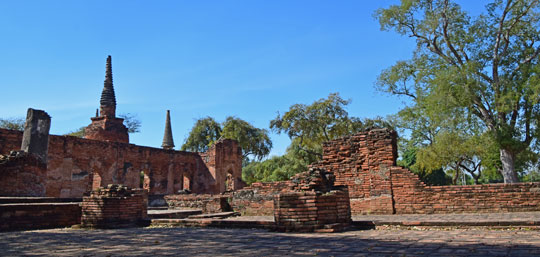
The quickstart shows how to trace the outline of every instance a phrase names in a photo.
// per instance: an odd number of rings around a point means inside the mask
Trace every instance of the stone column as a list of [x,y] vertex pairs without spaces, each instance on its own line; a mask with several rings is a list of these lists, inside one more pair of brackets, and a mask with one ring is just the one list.
[[49,133],[51,118],[45,111],[28,108],[27,114],[23,136],[21,148],[22,151],[36,155],[40,159],[45,163],[47,162],[48,146],[49,137]]

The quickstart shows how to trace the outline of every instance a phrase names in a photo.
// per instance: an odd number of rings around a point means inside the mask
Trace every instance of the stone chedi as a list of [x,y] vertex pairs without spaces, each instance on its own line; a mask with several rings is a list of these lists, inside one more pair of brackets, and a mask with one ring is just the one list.
[[85,138],[89,139],[114,142],[129,143],[128,129],[123,123],[124,120],[116,117],[116,102],[112,74],[111,56],[108,56],[106,66],[106,73],[103,90],[101,95],[100,104],[100,111],[96,117],[91,118],[92,122],[85,130]]
[[173,149],[175,145],[174,144],[172,133],[170,118],[170,111],[168,110],[167,109],[166,120],[164,135],[162,144],[162,148],[167,150],[171,150]]

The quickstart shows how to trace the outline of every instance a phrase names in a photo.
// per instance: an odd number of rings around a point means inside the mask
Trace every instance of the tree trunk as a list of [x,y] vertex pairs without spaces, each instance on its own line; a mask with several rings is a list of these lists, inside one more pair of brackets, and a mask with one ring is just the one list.
[[514,168],[515,156],[516,155],[509,150],[507,149],[500,149],[500,159],[503,167],[502,172],[502,174],[504,179],[504,183],[515,183],[519,182],[517,176],[517,174]]

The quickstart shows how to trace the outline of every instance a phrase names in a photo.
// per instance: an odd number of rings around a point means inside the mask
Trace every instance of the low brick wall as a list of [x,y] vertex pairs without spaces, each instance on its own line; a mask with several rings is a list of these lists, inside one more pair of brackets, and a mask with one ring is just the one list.
[[268,216],[274,214],[274,197],[282,192],[286,192],[289,186],[285,180],[280,182],[257,182],[252,184],[248,187],[243,188],[242,190],[235,191],[230,194],[229,203],[235,211],[240,212],[244,216]]
[[114,228],[134,226],[144,224],[147,218],[147,207],[148,203],[147,196],[147,191],[142,189],[130,189],[120,186],[114,185],[107,188],[100,188],[93,190],[89,196],[83,197],[82,210],[82,221],[81,223],[83,227],[100,228]]
[[540,183],[495,184],[462,186],[427,186],[419,180],[418,176],[406,169],[396,166],[397,152],[397,134],[393,131],[386,129],[375,129],[323,143],[323,157],[321,161],[312,165],[332,172],[336,175],[336,185],[347,186],[350,194],[351,210],[353,214],[410,214],[443,213],[506,212],[531,211],[540,211]]
[[26,196],[37,197],[46,195],[46,187],[47,165],[36,156],[35,155],[20,151],[11,151],[11,153],[7,155],[0,155],[0,196]]
[[13,203],[9,204],[0,204],[0,231],[23,230],[37,229],[56,228],[69,227],[73,225],[80,224],[81,220],[81,208],[80,203]]
[[393,195],[395,203],[394,206],[396,214],[435,213],[456,213],[479,212],[483,213],[492,212],[513,212],[540,211],[540,183],[491,184],[479,185],[455,186],[425,186],[416,176],[405,169],[396,167],[391,170],[392,174]]
[[334,187],[335,178],[334,174],[325,170],[316,168],[311,168],[307,171],[296,175],[287,182],[289,186],[287,192],[283,192],[275,196],[274,205],[274,217],[276,225],[276,230],[287,232],[331,232],[342,231],[351,225],[351,214],[349,197],[349,193],[346,187]]
[[347,228],[351,222],[351,216],[348,193],[345,189],[344,191],[331,191],[327,193],[307,192],[297,192],[283,193],[276,196],[274,210],[274,217],[276,225],[276,230],[284,232],[330,232],[341,231]]
[[224,195],[194,194],[176,194],[174,195],[168,195],[164,196],[165,201],[166,201],[170,208],[192,208],[201,209],[205,213],[213,213],[233,211],[228,202],[228,196]]

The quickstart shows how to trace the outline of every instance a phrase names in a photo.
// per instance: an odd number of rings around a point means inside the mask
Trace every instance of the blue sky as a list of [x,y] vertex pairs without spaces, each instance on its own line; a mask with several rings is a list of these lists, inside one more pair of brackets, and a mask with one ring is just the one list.
[[[117,113],[133,113],[142,121],[141,133],[129,135],[131,144],[160,147],[163,136],[166,109],[170,109],[173,133],[177,150],[187,136],[196,119],[210,116],[221,122],[231,115],[241,118],[261,128],[268,128],[269,121],[296,103],[309,103],[338,91],[343,98],[353,99],[348,108],[350,116],[365,117],[385,116],[397,112],[403,104],[401,100],[375,91],[374,84],[379,73],[399,60],[409,59],[414,48],[414,41],[391,32],[380,31],[378,23],[373,17],[374,10],[399,2],[394,0],[360,1],[254,1],[125,1],[0,1],[0,84],[2,95],[0,118],[23,117],[29,107],[46,110],[52,117],[51,134],[63,134],[89,124],[98,107],[105,74],[105,62],[107,55],[112,55],[113,75],[117,101]],[[282,155],[290,142],[286,136],[271,133],[274,146],[271,155]],[[459,1],[465,8],[478,12],[487,1]]]

